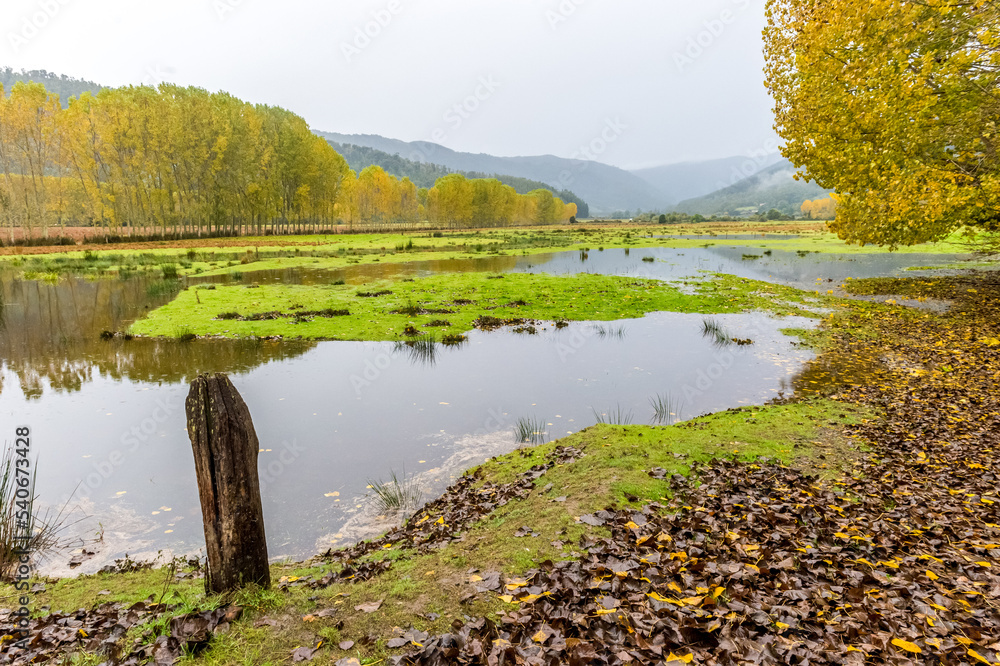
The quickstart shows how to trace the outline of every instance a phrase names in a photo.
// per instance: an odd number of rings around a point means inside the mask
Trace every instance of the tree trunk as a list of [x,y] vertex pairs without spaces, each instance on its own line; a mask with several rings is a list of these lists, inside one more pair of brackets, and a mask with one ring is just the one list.
[[208,565],[206,593],[223,593],[253,583],[268,588],[270,580],[257,466],[259,444],[247,406],[226,375],[220,373],[213,375],[201,375],[193,381],[186,402],[187,426],[193,449],[204,524]]

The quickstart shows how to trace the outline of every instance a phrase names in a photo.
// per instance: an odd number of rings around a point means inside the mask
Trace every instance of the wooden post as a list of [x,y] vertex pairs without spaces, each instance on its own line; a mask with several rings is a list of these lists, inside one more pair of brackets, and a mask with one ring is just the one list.
[[259,444],[248,409],[243,399],[225,374],[219,373],[214,375],[201,375],[193,381],[186,402],[187,427],[193,450],[203,518],[208,562],[206,593],[223,593],[253,583],[266,588],[270,583],[270,577],[257,467]]

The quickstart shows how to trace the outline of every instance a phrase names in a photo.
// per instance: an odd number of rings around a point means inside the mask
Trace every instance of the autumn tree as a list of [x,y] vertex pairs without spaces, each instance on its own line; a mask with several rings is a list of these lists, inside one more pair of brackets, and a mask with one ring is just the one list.
[[813,220],[833,220],[835,217],[837,204],[832,195],[822,199],[810,200],[804,201],[800,208],[800,210],[804,217]]
[[765,42],[767,85],[775,101],[776,129],[785,141],[784,154],[809,178],[839,193],[837,217],[831,227],[846,241],[887,245],[906,245],[938,239],[965,225],[974,229],[993,231],[1000,229],[1000,165],[997,154],[997,123],[1000,115],[1000,4],[993,0],[768,0]]
[[0,87],[0,160],[8,205],[4,208],[12,240],[14,226],[21,226],[28,236],[37,228],[47,237],[49,227],[56,218],[55,203],[58,199],[58,179],[50,177],[58,159],[61,139],[57,119],[60,108],[58,96],[49,94],[41,84],[16,83],[7,96]]
[[437,180],[434,186],[428,191],[428,213],[432,223],[458,227],[471,227],[474,216],[474,196],[473,187],[470,181],[460,174],[450,174]]

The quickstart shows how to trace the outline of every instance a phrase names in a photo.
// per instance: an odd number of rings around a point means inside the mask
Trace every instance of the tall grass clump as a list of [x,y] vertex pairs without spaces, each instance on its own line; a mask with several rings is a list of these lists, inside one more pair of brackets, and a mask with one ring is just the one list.
[[422,338],[411,340],[394,342],[394,352],[404,353],[413,365],[435,366],[436,362],[437,341],[432,334]]
[[65,507],[54,516],[48,511],[41,515],[37,515],[35,488],[37,473],[37,465],[32,466],[30,474],[19,474],[14,448],[6,448],[0,459],[0,579],[7,581],[12,580],[20,562],[20,550],[26,551],[37,557],[43,557],[47,554],[64,548],[67,544],[61,534],[65,527]]
[[603,424],[624,426],[633,424],[633,413],[630,409],[626,411],[619,403],[615,408],[609,409],[605,412],[598,412],[595,408],[593,411],[598,424]]
[[547,436],[545,429],[546,425],[544,420],[538,419],[534,417],[522,417],[517,420],[514,431],[515,441],[521,444],[529,443],[533,445],[537,445],[545,443]]
[[602,339],[616,339],[621,340],[627,338],[627,329],[624,325],[616,326],[595,325],[594,329],[596,336]]
[[381,479],[373,480],[369,479],[368,484],[375,494],[373,500],[378,511],[385,514],[398,513],[410,514],[420,507],[421,494],[417,484],[411,479],[405,479],[405,470],[402,479],[394,471],[390,469],[390,479],[385,483]]
[[650,403],[653,408],[654,413],[651,423],[659,425],[670,425],[680,420],[681,410],[681,401],[668,392],[663,394],[657,393],[654,397],[650,398]]
[[718,320],[710,318],[705,318],[702,322],[702,335],[712,339],[715,344],[722,346],[732,344],[733,338]]

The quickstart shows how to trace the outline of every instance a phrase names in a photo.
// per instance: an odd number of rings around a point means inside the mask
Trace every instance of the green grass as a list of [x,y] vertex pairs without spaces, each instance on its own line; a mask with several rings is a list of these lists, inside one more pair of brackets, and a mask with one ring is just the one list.
[[[215,289],[187,288],[173,301],[132,325],[132,333],[147,336],[176,336],[178,331],[235,338],[277,336],[316,339],[369,340],[419,340],[466,333],[473,328],[473,321],[483,314],[503,319],[524,318],[548,321],[614,320],[639,317],[654,311],[729,313],[758,309],[781,315],[793,314],[810,315],[805,304],[834,301],[786,287],[727,276],[711,276],[674,285],[659,281],[600,275],[555,276],[542,274],[506,274],[500,279],[477,273],[443,274],[415,280],[382,281],[365,285],[364,293],[392,292],[375,297],[360,297],[355,286],[264,285],[259,287],[221,286]],[[285,316],[272,319],[244,321],[215,319],[222,314],[235,313],[244,317],[277,311]],[[349,310],[350,316],[295,317],[296,312]],[[449,311],[414,315],[413,308]],[[424,326],[445,318],[450,326]],[[472,304],[454,304],[458,299]]]

